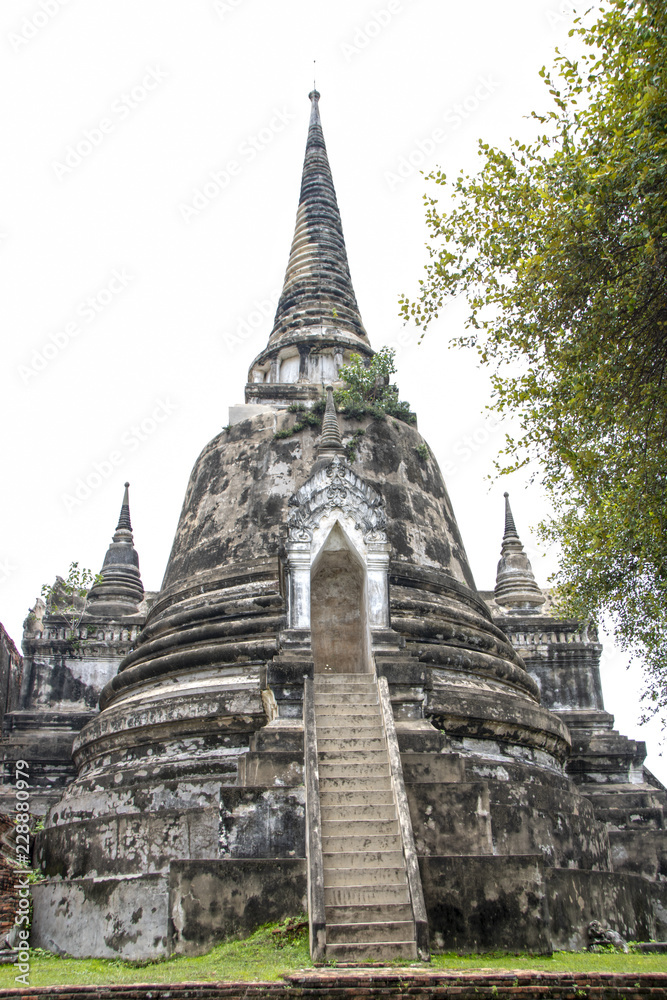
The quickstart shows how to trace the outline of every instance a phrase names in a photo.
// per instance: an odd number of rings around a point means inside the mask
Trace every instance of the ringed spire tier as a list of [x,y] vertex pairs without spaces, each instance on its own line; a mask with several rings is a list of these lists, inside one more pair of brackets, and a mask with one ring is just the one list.
[[530,561],[524,550],[516,528],[509,501],[509,494],[505,491],[505,528],[494,593],[497,604],[511,611],[520,611],[524,613],[529,610],[536,611],[545,603],[545,598],[535,580]]
[[[321,395],[324,383],[338,381],[338,371],[354,352],[369,357],[373,354],[361,317],[351,279],[342,225],[319,114],[319,91],[313,90],[309,96],[312,104],[295,229],[282,292],[267,347],[251,364],[245,402],[289,403],[295,399],[308,399]],[[283,391],[275,389],[281,384]]]
[[88,599],[95,612],[104,614],[117,613],[130,613],[144,600],[144,590],[140,575],[138,555],[134,546],[129,504],[129,485],[126,481],[119,520],[100,573],[101,580],[90,589]]

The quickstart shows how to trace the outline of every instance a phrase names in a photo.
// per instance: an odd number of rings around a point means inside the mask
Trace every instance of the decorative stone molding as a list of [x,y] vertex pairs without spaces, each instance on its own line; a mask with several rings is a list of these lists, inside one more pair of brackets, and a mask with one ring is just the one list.
[[310,624],[310,576],[313,563],[335,524],[339,524],[357,558],[365,569],[367,581],[368,621],[371,629],[387,628],[389,624],[388,595],[388,577],[390,549],[386,533],[386,514],[384,498],[368,483],[359,477],[343,459],[336,455],[327,465],[317,470],[290,499],[290,511],[287,522],[288,536],[285,546],[289,579],[289,623],[291,628],[308,628]]
[[288,517],[289,541],[312,541],[315,530],[327,513],[338,510],[346,517],[352,519],[355,528],[362,533],[365,542],[386,542],[386,515],[384,498],[369,484],[360,478],[344,460],[337,456],[327,466],[313,475],[290,499],[291,512]]

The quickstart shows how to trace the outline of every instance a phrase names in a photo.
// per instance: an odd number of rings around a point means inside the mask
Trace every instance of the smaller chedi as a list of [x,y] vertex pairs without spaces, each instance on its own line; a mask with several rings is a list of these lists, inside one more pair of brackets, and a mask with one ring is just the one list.
[[4,701],[3,734],[4,787],[2,791],[2,811],[11,811],[15,760],[26,760],[30,763],[31,811],[34,818],[40,819],[60,797],[64,788],[77,775],[72,756],[72,743],[77,733],[98,714],[101,690],[115,675],[121,662],[136,640],[155,594],[145,593],[140,575],[138,555],[134,547],[129,505],[129,483],[126,483],[118,522],[96,583],[85,596],[66,592],[66,581],[59,577],[49,591],[47,602],[39,598],[24,621],[23,654],[19,668],[10,681],[11,696]]
[[[548,951],[585,946],[591,920],[635,940],[664,936],[667,897],[664,818],[665,790],[644,766],[645,747],[617,734],[602,702],[595,630],[554,616],[526,557],[506,498],[505,530],[495,592],[478,592],[440,470],[414,424],[369,413],[336,412],[334,394],[353,353],[369,362],[374,353],[357,307],[314,90],[296,225],[282,294],[266,348],[251,364],[244,403],[231,407],[229,426],[204,447],[192,470],[161,590],[143,599],[126,509],[89,605],[105,644],[128,643],[101,686],[98,712],[88,703],[72,746],[72,768],[50,799],[34,857],[47,879],[34,887],[33,944],[53,951],[141,959],[203,952],[221,938],[247,933],[260,924],[307,910],[313,958],[334,962],[428,957],[431,949]],[[28,698],[22,710],[32,719],[35,746],[49,724]],[[34,657],[47,629],[47,617],[27,641]],[[11,722],[5,746],[9,755],[20,723]]]

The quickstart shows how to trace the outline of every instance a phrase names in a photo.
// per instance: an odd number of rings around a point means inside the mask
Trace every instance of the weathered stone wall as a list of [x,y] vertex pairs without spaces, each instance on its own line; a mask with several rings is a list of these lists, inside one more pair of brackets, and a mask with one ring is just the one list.
[[222,787],[220,795],[220,825],[219,848],[221,858],[269,859],[274,858],[306,858],[305,829],[305,789],[303,785],[291,787],[259,786],[254,784],[249,787]]
[[58,954],[69,954],[76,958],[92,956],[114,958],[121,954],[129,960],[166,957],[168,917],[167,906],[167,877],[160,875],[79,879],[39,883],[32,885],[33,915],[30,944]]
[[171,951],[178,954],[203,954],[221,939],[246,936],[263,924],[303,913],[307,908],[307,868],[305,858],[274,860],[215,860],[197,863],[177,862],[171,866],[169,892]]
[[13,641],[0,622],[0,717],[14,709],[17,705],[21,684],[23,665],[22,658]]
[[644,742],[627,738],[613,729],[614,719],[604,709],[600,676],[601,647],[594,627],[550,614],[550,596],[544,591],[545,607],[540,613],[502,612],[491,593],[484,596],[497,624],[504,630],[521,656],[529,673],[539,688],[542,704],[567,724],[573,745],[565,763],[566,771],[592,805],[595,818],[605,829],[609,841],[611,864],[615,871],[641,875],[651,880],[667,881],[667,794],[664,788],[645,767],[646,747]]
[[81,640],[74,643],[66,637],[67,627],[60,616],[50,614],[42,601],[38,601],[25,623],[23,642],[24,654],[22,678],[11,708],[3,717],[2,757],[4,764],[4,784],[10,786],[13,781],[13,762],[20,759],[28,762],[32,789],[31,808],[34,816],[43,816],[76,774],[72,756],[73,740],[83,726],[97,715],[99,696],[104,687],[116,674],[120,664],[138,635],[153,595],[149,595],[138,612],[116,619],[85,614],[81,623]]

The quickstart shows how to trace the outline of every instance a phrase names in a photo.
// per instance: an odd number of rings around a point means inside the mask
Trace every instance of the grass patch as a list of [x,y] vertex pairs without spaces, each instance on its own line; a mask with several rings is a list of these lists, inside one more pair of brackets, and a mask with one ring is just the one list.
[[460,955],[453,953],[445,953],[433,956],[430,966],[433,970],[473,971],[482,969],[499,970],[528,970],[552,972],[585,973],[589,972],[638,973],[667,972],[667,955],[653,954],[625,953],[554,952],[553,956],[540,956],[521,953],[517,954],[499,953]]
[[[31,952],[30,986],[131,984],[136,983],[171,983],[193,981],[255,980],[270,981],[279,979],[283,973],[312,967],[309,951],[307,930],[293,931],[294,921],[285,921],[281,924],[266,925],[244,940],[227,941],[218,945],[205,955],[193,958],[177,956],[154,962],[129,962],[116,959],[79,959],[58,957],[37,949]],[[17,988],[15,966],[0,966],[0,989]]]
[[[196,958],[176,957],[154,962],[139,963],[118,960],[60,958],[37,949],[31,953],[30,987],[66,985],[100,985],[146,983],[173,983],[195,981],[275,981],[285,973],[314,968],[309,955],[307,931],[299,926],[298,919],[277,924],[266,925],[247,938],[219,944],[205,955]],[[471,972],[482,970],[527,970],[575,973],[589,972],[644,973],[667,972],[667,955],[605,954],[557,952],[552,957],[501,953],[462,955],[451,953],[434,955],[430,964],[421,966],[414,962],[390,963],[394,968],[400,965],[446,971]],[[15,988],[15,970],[13,966],[0,966],[0,988]]]

